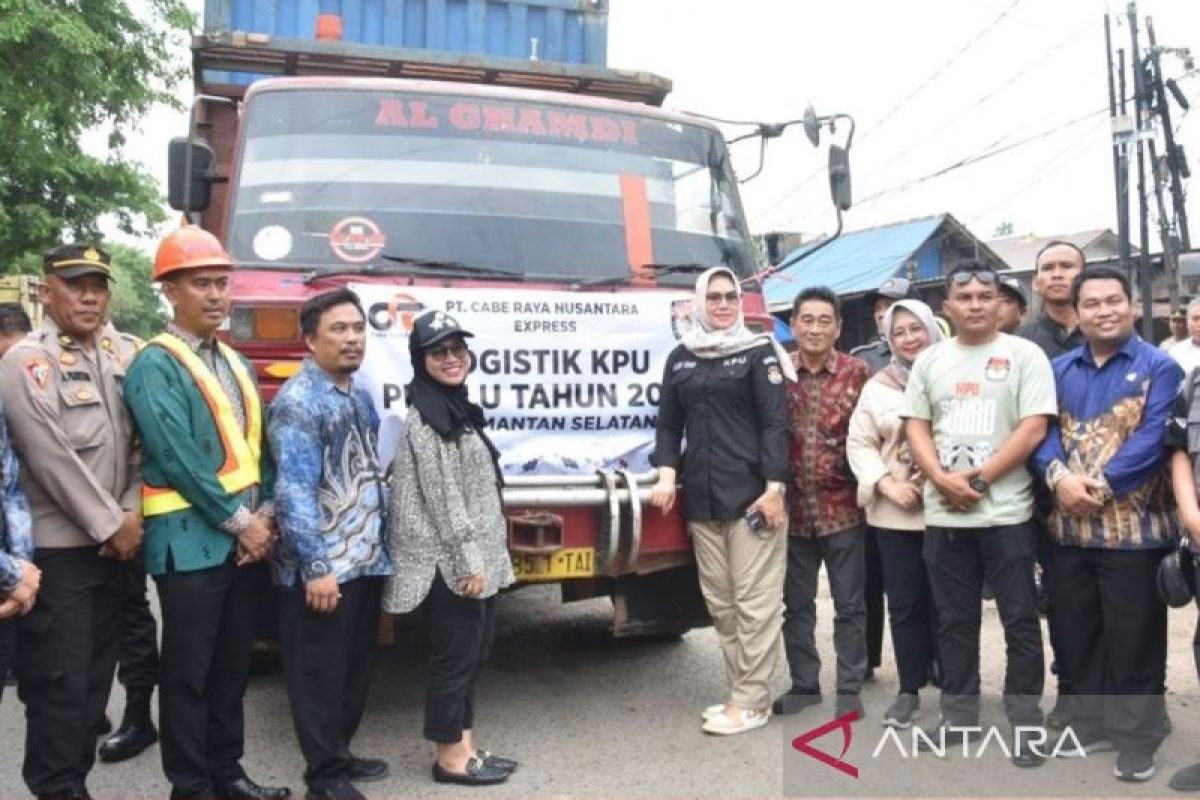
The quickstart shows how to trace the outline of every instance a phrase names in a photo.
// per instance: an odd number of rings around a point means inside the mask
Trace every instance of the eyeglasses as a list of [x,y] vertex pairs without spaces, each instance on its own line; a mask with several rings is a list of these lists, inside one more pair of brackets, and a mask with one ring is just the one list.
[[460,342],[450,345],[444,345],[430,348],[425,352],[436,362],[442,362],[451,357],[457,360],[462,360],[467,354],[470,351],[466,344]]
[[972,280],[977,280],[986,284],[996,284],[998,281],[998,275],[994,270],[988,269],[958,269],[953,271],[948,275],[948,279],[952,284],[960,286],[967,284]]
[[705,297],[707,303],[715,305],[720,305],[723,303],[729,305],[736,305],[741,297],[737,291],[724,292],[726,293],[714,292],[708,292]]

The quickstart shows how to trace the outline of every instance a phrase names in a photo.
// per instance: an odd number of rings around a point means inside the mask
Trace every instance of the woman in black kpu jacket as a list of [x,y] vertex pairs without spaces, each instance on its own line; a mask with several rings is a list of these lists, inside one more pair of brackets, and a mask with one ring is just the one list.
[[[693,541],[704,597],[718,635],[732,689],[728,700],[703,710],[703,731],[714,734],[737,734],[766,725],[770,710],[769,682],[779,654],[787,522],[784,495],[788,478],[788,425],[783,380],[795,380],[795,372],[785,352],[769,335],[752,333],[743,325],[740,287],[732,270],[720,266],[704,272],[697,281],[691,328],[668,358],[663,379],[654,460],[660,475],[652,494],[652,503],[665,512],[675,504],[676,473],[682,472],[683,510]],[[688,448],[680,454],[684,437]]]

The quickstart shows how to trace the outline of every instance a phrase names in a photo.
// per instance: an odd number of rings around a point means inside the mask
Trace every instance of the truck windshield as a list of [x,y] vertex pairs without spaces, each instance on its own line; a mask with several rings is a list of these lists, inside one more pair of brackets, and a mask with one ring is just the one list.
[[[641,264],[726,264],[743,276],[753,273],[753,252],[721,135],[705,127],[586,107],[475,97],[370,90],[316,89],[261,92],[248,104],[228,240],[233,258],[246,265],[315,269],[361,264],[365,271],[388,255],[492,268],[521,274],[577,279],[627,275]],[[690,284],[694,275],[665,276],[667,283]]]

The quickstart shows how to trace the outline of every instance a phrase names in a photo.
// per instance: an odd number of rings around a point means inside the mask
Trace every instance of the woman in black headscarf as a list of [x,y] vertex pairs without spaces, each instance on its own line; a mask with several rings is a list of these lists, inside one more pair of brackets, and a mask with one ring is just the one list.
[[496,450],[486,435],[483,410],[469,400],[465,382],[473,361],[465,339],[472,336],[444,311],[430,311],[416,319],[408,342],[415,376],[407,388],[409,405],[404,434],[393,463],[387,544],[395,569],[384,591],[384,610],[400,614],[422,606],[428,618],[432,653],[426,694],[424,736],[437,745],[432,777],[436,782],[481,785],[503,782],[518,764],[477,748],[473,739],[475,687],[493,640],[496,594],[515,580],[507,550]]

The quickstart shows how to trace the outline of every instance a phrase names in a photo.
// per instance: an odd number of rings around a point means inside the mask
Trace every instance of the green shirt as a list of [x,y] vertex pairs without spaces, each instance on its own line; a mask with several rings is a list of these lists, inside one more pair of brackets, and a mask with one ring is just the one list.
[[[274,471],[264,440],[260,467],[260,484],[232,494],[226,492],[217,475],[226,458],[215,421],[197,385],[185,367],[163,347],[148,344],[129,367],[124,386],[124,400],[138,428],[143,444],[143,478],[149,486],[171,486],[191,504],[190,508],[146,518],[143,549],[147,574],[158,575],[170,571],[187,572],[216,566],[227,560],[234,551],[236,537],[224,528],[244,507],[251,511],[258,502],[270,502]],[[242,357],[243,363],[253,376],[252,366]]]
[[[985,463],[1011,435],[1022,419],[1040,415],[1054,416],[1057,412],[1055,385],[1050,363],[1040,348],[1030,341],[1000,333],[992,341],[979,345],[964,345],[955,338],[934,345],[922,352],[915,362],[906,389],[903,417],[930,421],[941,467],[948,472],[966,472]],[[926,481],[924,489],[925,520],[928,526],[975,528],[1020,524],[1029,520],[1032,513],[1032,487],[1030,474],[1023,465],[998,478],[971,512],[949,511],[932,482]]]

